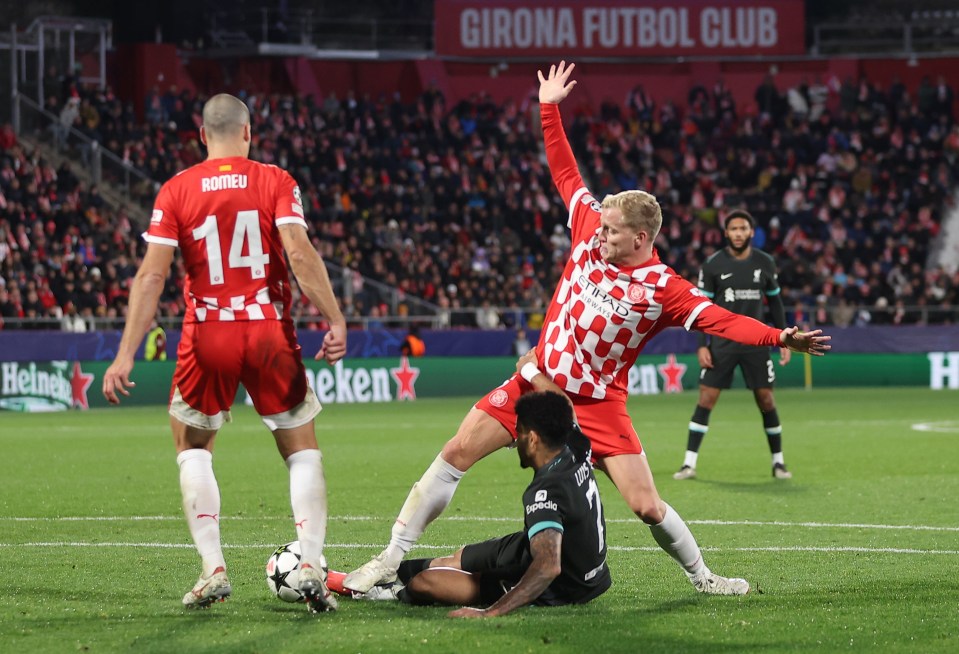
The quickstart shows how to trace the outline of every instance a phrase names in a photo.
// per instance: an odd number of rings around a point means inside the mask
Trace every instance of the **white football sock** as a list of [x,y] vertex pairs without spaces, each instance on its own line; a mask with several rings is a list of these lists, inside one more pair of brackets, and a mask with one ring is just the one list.
[[319,449],[305,449],[290,455],[286,460],[290,478],[290,495],[297,535],[300,543],[302,561],[308,563],[319,569],[327,529],[327,502],[325,481],[322,465],[322,455]]
[[451,500],[459,482],[465,473],[452,466],[438,455],[419,481],[415,483],[406,500],[393,527],[390,543],[384,551],[385,563],[392,567],[396,567],[422,534],[426,527],[445,510]]
[[689,466],[695,470],[698,458],[698,452],[686,450],[683,466]]
[[704,562],[701,551],[693,535],[686,524],[674,509],[664,502],[666,510],[662,522],[649,527],[654,538],[661,548],[682,566],[690,578],[697,577],[709,571]]
[[189,449],[180,453],[177,457],[180,473],[180,483],[184,513],[193,539],[202,561],[202,577],[209,577],[217,567],[226,567],[220,540],[219,520],[220,516],[220,495],[212,464],[212,453],[203,449]]
[[772,454],[772,464],[774,465],[777,463],[784,465],[784,456],[782,452],[777,452],[779,453]]

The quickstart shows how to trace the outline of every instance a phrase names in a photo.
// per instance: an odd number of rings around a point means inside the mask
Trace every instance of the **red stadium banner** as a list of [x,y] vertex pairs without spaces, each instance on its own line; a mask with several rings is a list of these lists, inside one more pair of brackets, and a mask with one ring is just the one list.
[[472,57],[651,57],[757,55],[788,55],[804,53],[804,0],[678,0],[601,0],[586,2],[570,0],[435,0],[435,31],[436,53],[441,56]]

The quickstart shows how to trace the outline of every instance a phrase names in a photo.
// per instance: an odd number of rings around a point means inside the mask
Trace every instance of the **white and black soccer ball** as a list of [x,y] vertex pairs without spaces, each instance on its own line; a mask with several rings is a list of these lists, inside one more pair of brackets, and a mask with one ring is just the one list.
[[[266,564],[266,577],[268,586],[274,595],[285,602],[299,602],[305,599],[298,589],[301,552],[299,541],[293,541],[277,548],[271,555]],[[325,557],[321,555],[320,564],[324,571],[329,570]]]

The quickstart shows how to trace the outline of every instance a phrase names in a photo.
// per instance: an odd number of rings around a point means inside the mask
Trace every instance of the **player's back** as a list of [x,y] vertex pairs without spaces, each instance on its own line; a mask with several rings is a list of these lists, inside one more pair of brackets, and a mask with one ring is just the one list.
[[278,226],[292,223],[305,225],[299,191],[291,176],[281,169],[251,161],[242,156],[205,161],[182,172],[164,185],[157,198],[146,240],[180,247],[186,268],[187,282],[184,293],[187,304],[186,322],[263,320],[289,318],[290,287]]

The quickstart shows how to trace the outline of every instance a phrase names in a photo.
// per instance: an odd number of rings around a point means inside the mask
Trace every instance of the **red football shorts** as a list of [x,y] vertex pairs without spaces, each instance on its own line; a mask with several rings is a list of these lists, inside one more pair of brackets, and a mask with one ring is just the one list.
[[241,381],[249,393],[260,416],[285,413],[303,403],[308,388],[300,347],[296,342],[293,326],[282,321],[266,321],[193,323],[184,325],[171,392],[171,400],[176,389],[191,408],[210,416],[229,410],[234,401]]
[[[625,399],[594,399],[570,394],[579,426],[592,443],[594,459],[626,454],[641,454],[643,449],[626,409]],[[532,386],[515,373],[511,378],[485,396],[475,404],[476,408],[485,412],[502,424],[509,432],[512,438],[516,440],[516,424],[515,403],[522,394],[532,390]]]

